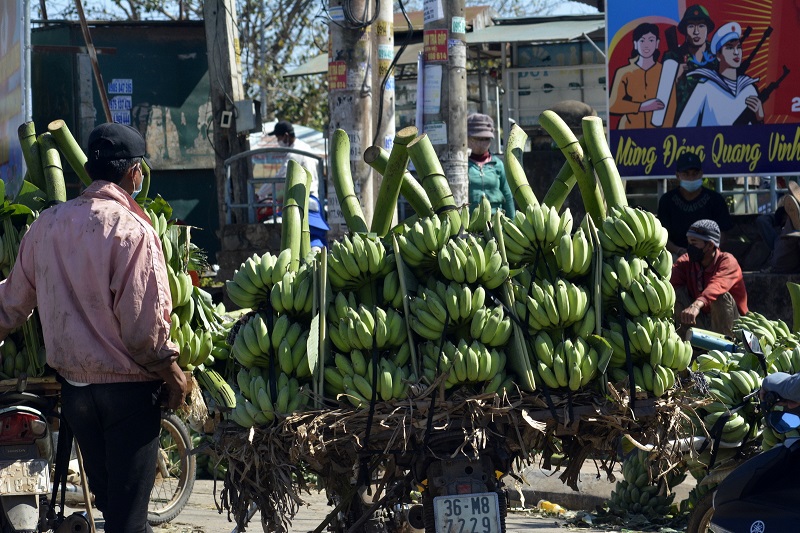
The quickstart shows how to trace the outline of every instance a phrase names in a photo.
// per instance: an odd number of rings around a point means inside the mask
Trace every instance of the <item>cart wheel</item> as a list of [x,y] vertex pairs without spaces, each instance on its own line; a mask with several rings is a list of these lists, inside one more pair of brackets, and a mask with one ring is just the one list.
[[714,511],[713,504],[713,497],[716,490],[710,490],[696,504],[689,517],[687,528],[687,533],[704,533],[708,532]]
[[189,431],[184,423],[176,414],[162,414],[159,453],[156,466],[156,476],[154,485],[151,492],[148,510],[148,521],[150,525],[157,525],[169,522],[178,516],[188,501],[194,484],[196,471],[196,457],[190,454],[193,447]]

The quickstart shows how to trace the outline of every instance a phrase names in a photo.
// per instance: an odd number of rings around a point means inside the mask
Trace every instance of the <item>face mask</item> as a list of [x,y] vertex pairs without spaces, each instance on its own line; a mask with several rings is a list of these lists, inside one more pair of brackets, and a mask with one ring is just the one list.
[[141,180],[139,185],[132,191],[131,196],[135,199],[138,194],[142,191],[143,185],[143,174],[142,176],[142,180]]
[[292,145],[288,142],[285,142],[283,139],[279,140],[278,141],[279,146],[284,147],[289,147]]
[[689,192],[695,192],[702,186],[703,178],[695,180],[687,180],[689,181],[681,180],[680,182],[680,186]]
[[699,263],[703,260],[705,253],[703,249],[693,245],[690,245],[686,248],[690,261],[694,262]]

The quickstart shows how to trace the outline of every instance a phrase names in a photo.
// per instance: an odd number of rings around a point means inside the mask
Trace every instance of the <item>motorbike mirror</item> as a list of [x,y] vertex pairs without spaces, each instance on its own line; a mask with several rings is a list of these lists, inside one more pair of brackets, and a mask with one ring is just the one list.
[[771,427],[778,433],[783,434],[800,427],[800,417],[796,414],[786,411],[772,411],[767,414],[766,420],[767,424]]
[[759,340],[757,336],[751,332],[747,330],[742,330],[743,339],[746,349],[752,353],[757,354],[763,354],[761,346]]

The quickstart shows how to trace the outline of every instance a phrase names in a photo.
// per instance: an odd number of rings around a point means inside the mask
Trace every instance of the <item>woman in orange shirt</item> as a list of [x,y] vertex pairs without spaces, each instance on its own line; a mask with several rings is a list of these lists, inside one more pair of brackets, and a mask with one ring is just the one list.
[[650,23],[642,23],[633,30],[634,49],[629,64],[617,69],[610,97],[610,113],[623,115],[619,122],[618,129],[652,128],[652,112],[664,108],[665,104],[656,97],[662,66],[658,61],[660,40],[658,26]]

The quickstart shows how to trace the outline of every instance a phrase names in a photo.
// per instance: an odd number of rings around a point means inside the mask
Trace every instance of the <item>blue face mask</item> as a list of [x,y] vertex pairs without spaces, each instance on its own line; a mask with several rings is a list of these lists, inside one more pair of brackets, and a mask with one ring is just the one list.
[[680,186],[688,192],[694,192],[701,188],[704,180],[702,178],[695,180],[680,180]]
[[142,176],[142,180],[141,180],[139,185],[132,191],[131,196],[135,199],[138,194],[142,191],[143,185],[143,173]]

